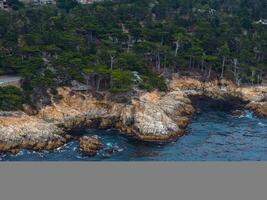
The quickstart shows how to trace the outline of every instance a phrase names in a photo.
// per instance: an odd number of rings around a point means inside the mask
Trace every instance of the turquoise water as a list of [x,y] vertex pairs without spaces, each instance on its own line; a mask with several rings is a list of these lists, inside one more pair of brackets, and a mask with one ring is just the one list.
[[267,119],[259,119],[255,117],[249,112],[234,114],[230,111],[224,110],[204,109],[192,119],[192,122],[188,128],[186,135],[173,142],[165,144],[154,144],[137,141],[131,138],[127,137],[115,130],[95,130],[89,129],[78,133],[82,135],[84,134],[95,135],[105,144],[105,148],[99,152],[95,157],[86,157],[81,155],[77,148],[77,141],[73,141],[58,149],[52,152],[43,152],[41,153],[23,150],[18,155],[1,155],[0,159],[3,161],[92,161],[181,161],[249,161],[267,160]]

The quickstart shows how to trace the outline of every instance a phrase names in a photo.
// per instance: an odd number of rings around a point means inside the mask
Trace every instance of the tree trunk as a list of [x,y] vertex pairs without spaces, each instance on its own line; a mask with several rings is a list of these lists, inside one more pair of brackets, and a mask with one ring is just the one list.
[[192,56],[190,55],[189,65],[189,69],[191,69],[192,61]]
[[90,77],[86,76],[86,87],[88,93],[89,91],[89,78]]
[[175,43],[175,47],[176,45],[175,50],[175,56],[176,58],[178,53],[179,47],[180,46],[179,43],[178,39]]
[[260,69],[259,80],[260,78],[259,83],[260,85],[260,81],[262,84],[263,78],[263,71],[261,70]]
[[239,74],[237,65],[238,61],[237,59],[234,59],[234,69],[233,73],[235,78],[235,81],[238,86],[240,85],[239,80]]
[[160,72],[161,66],[161,61],[159,51],[157,54],[157,71]]
[[166,73],[167,69],[167,59],[165,54],[164,59],[164,71],[163,69],[164,73]]
[[98,92],[100,87],[101,79],[101,77],[98,77],[97,82],[97,86],[96,91]]
[[113,68],[115,57],[114,56],[110,56],[110,66],[111,72],[113,69]]
[[225,78],[224,77],[224,71],[226,58],[224,55],[223,59],[221,73],[221,79]]
[[252,70],[251,73],[251,84],[254,85],[254,81],[255,71]]
[[207,79],[208,80],[210,80],[211,73],[212,67],[210,64],[209,69]]

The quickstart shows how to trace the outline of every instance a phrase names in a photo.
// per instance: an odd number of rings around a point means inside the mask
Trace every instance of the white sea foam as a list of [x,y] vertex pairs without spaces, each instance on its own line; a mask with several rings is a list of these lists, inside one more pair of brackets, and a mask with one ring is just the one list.
[[109,147],[112,147],[114,145],[110,142],[109,142],[105,144]]
[[24,155],[24,150],[23,150],[19,151],[20,152],[16,155],[18,156],[20,156]]
[[247,113],[245,116],[246,118],[253,119],[254,118],[252,113]]
[[261,122],[259,122],[258,125],[262,127],[267,127],[267,124],[265,124]]
[[239,118],[243,118],[254,119],[253,113],[249,111],[244,112],[246,113],[240,115]]

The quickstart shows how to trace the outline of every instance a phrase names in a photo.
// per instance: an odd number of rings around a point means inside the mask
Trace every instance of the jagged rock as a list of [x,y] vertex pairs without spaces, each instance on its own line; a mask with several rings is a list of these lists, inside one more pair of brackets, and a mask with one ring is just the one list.
[[28,115],[35,115],[39,112],[36,110],[31,106],[27,104],[23,104],[23,111]]
[[252,102],[262,102],[267,101],[267,86],[257,86],[253,87],[243,87],[238,89],[242,94],[242,98],[247,101]]
[[112,94],[108,93],[101,93],[101,99],[89,93],[85,93],[74,91],[67,87],[58,88],[58,94],[62,97],[60,100],[51,98],[51,105],[43,107],[36,116],[29,116],[22,112],[0,112],[0,152],[16,152],[22,148],[38,150],[46,149],[51,150],[56,148],[62,145],[72,137],[64,137],[64,133],[76,128],[82,127],[109,128],[114,127],[129,135],[141,140],[152,141],[168,141],[183,135],[185,127],[188,125],[190,116],[195,112],[189,97],[193,95],[202,96],[216,100],[225,101],[233,103],[234,98],[248,103],[247,108],[252,110],[260,116],[267,116],[267,87],[238,87],[230,81],[223,80],[219,81],[202,82],[191,78],[179,77],[169,81],[169,92],[157,92],[159,91],[147,92],[141,91],[136,89],[132,94],[127,96],[127,102],[120,101],[116,98],[112,98]]
[[99,101],[92,96],[79,93],[74,94],[67,88],[59,88],[59,94],[63,97],[62,101],[40,111],[39,116],[40,117],[50,121],[54,121],[62,126],[62,127],[69,128],[80,126],[92,127],[95,122],[99,122],[97,124],[99,128],[106,128],[115,127],[139,139],[146,140],[163,140],[167,140],[182,134],[182,131],[177,124],[180,116],[182,121],[179,125],[184,124],[180,127],[185,127],[185,123],[184,115],[188,116],[194,112],[193,108],[190,101],[182,91],[176,91],[169,93],[160,93],[155,91],[150,93],[143,93],[137,98],[135,97],[130,104],[119,103],[108,100]]
[[254,111],[256,115],[263,117],[267,116],[266,106],[267,102],[267,86],[253,86],[239,87],[232,82],[227,80],[204,82],[195,79],[183,77],[173,79],[170,83],[170,90],[181,90],[185,93],[190,96],[205,96],[214,99],[222,100],[233,104],[239,102],[247,103],[246,108]]
[[[179,127],[179,120],[184,120],[184,116],[187,116],[193,113],[193,108],[190,104],[190,100],[186,97],[184,93],[180,91],[175,91],[163,95],[158,92],[147,93],[140,97],[140,101],[138,101],[134,104],[133,123],[131,130],[136,134],[137,138],[144,140],[153,141],[163,141],[172,139],[175,137],[181,136],[183,132],[182,128],[183,126]],[[184,123],[184,128],[186,126]],[[180,117],[183,115],[183,118]]]
[[260,117],[267,117],[267,102],[252,102],[248,104],[247,107],[249,109],[253,111],[254,111],[255,114]]
[[0,152],[10,152],[14,153],[23,148],[26,149],[42,150],[45,149],[52,149],[51,144],[56,148],[64,143],[65,139],[60,135],[64,133],[62,130],[52,123],[49,123],[38,118],[29,116],[23,113],[14,112],[13,114],[3,116],[2,114],[0,117]]
[[84,136],[79,139],[79,148],[84,155],[89,156],[94,156],[98,153],[96,152],[101,149],[102,147],[103,149],[103,144],[97,139],[94,137],[86,136]]
[[238,98],[238,97],[242,98],[241,95],[242,95],[241,91],[238,91],[238,89],[236,85],[230,81],[223,80],[219,81],[218,80],[207,82],[202,82],[198,80],[190,78],[184,77],[182,77],[178,79],[173,79],[170,83],[170,89],[173,90],[182,90],[186,95],[193,96],[204,96],[209,97],[213,99],[223,99],[231,97]]

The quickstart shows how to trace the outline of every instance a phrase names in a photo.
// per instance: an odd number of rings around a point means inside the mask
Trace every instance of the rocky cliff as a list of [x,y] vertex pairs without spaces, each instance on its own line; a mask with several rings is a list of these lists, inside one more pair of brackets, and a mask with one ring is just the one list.
[[189,99],[182,91],[176,91],[165,93],[160,93],[156,91],[149,93],[144,93],[142,92],[128,104],[118,103],[110,100],[109,95],[105,96],[102,100],[98,100],[91,95],[87,95],[79,93],[74,93],[68,88],[59,88],[58,93],[63,97],[61,101],[43,109],[39,112],[38,117],[47,121],[55,123],[59,127],[68,130],[74,127],[92,127],[96,126],[100,128],[106,128],[115,127],[122,131],[139,139],[152,141],[163,140],[168,140],[182,134],[182,129],[186,126],[189,121],[187,117],[192,114],[194,110]]
[[60,100],[51,98],[52,104],[43,108],[33,117],[21,112],[17,113],[0,113],[0,151],[3,152],[9,151],[15,153],[21,148],[25,148],[37,150],[48,149],[48,150],[56,148],[64,144],[68,138],[65,134],[75,128],[84,127],[109,128],[116,128],[127,134],[140,140],[151,141],[168,141],[183,135],[185,127],[188,125],[190,116],[195,112],[194,108],[190,99],[191,96],[205,96],[209,98],[231,102],[237,99],[245,103],[247,108],[253,110],[258,115],[263,117],[267,115],[267,87],[238,87],[230,81],[220,81],[202,82],[193,78],[175,76],[169,83],[169,92],[157,92],[159,91],[147,92],[137,90],[125,100],[117,100],[124,98],[119,98],[109,93],[104,93],[99,96],[85,93],[71,91],[71,88],[58,88],[58,94],[62,97]]
[[22,148],[27,149],[42,150],[46,149],[47,150],[51,150],[56,148],[60,146],[66,142],[66,139],[62,136],[63,132],[62,130],[52,123],[49,123],[41,119],[35,117],[29,116],[21,112],[0,112],[0,152],[10,152],[14,153],[18,152]]
[[178,90],[176,89],[182,90],[185,94],[190,96],[194,95],[199,96],[205,96],[214,99],[228,101],[234,103],[235,100],[243,101],[244,104],[246,104],[245,108],[254,111],[255,114],[260,117],[267,117],[267,86],[244,86],[240,87],[236,86],[233,82],[225,80],[218,80],[207,82],[202,82],[198,80],[186,77],[175,77],[170,83],[170,89],[173,90]]

